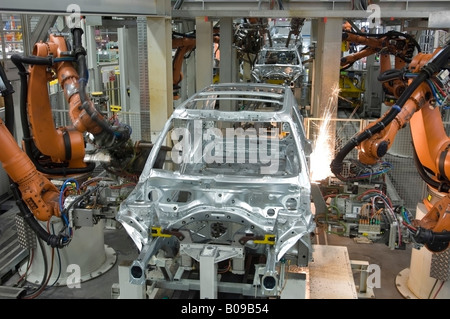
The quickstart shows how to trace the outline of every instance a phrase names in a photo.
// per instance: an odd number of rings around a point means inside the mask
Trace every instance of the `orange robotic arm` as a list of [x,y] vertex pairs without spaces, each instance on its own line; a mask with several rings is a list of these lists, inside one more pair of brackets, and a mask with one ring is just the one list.
[[[392,77],[391,71],[391,56],[395,56],[395,70],[399,70],[405,67],[407,62],[411,61],[415,48],[420,52],[420,47],[417,43],[411,36],[395,31],[390,31],[384,34],[372,34],[356,33],[351,31],[348,26],[344,25],[344,30],[342,36],[343,41],[351,42],[356,44],[365,45],[365,47],[359,51],[341,58],[341,69],[346,69],[352,66],[358,60],[376,53],[380,54],[380,75],[377,79],[382,82],[382,86],[386,94],[386,99],[385,104],[392,105],[394,100],[403,92],[406,86],[404,81],[396,77]],[[387,70],[388,74],[384,74]]]
[[367,127],[342,148],[331,164],[332,171],[337,177],[341,176],[343,158],[354,148],[358,149],[359,161],[364,164],[373,165],[384,155],[391,146],[397,133],[406,123],[410,123],[414,147],[416,165],[420,175],[428,185],[441,192],[448,193],[432,207],[428,205],[429,211],[423,219],[415,222],[418,227],[413,235],[417,242],[425,244],[430,251],[441,251],[448,247],[450,240],[450,220],[448,212],[450,201],[449,195],[450,189],[450,140],[444,129],[439,108],[436,107],[436,87],[440,87],[435,76],[442,70],[446,69],[446,77],[443,82],[448,82],[448,73],[450,53],[450,44],[444,48],[436,50],[432,55],[419,54],[414,58],[409,67],[413,74],[409,84],[398,99],[395,105],[378,120]]
[[[74,116],[75,101],[76,97],[71,95],[78,94],[78,77],[72,65],[72,62],[59,62],[54,64],[50,67],[46,65],[31,65],[29,69],[29,74],[27,101],[28,101],[27,110],[29,124],[35,146],[45,155],[50,156],[53,162],[58,163],[67,161],[69,168],[87,166],[83,161],[85,153],[85,148],[83,134],[88,128],[84,125],[80,125],[80,121],[77,120],[78,116]],[[69,113],[72,120],[75,126],[55,128],[53,124],[53,114],[50,103],[48,88],[48,82],[54,79],[57,73],[59,82],[64,90],[65,96],[72,100]],[[50,56],[57,58],[62,58],[61,52],[68,52],[65,40],[62,36],[56,36],[51,34],[47,43],[38,43],[34,45],[33,55],[44,58]],[[79,109],[75,111],[80,113]]]
[[342,36],[342,40],[345,41],[361,45],[365,45],[365,47],[359,51],[341,58],[341,68],[347,68],[353,64],[356,61],[376,53],[393,55],[398,58],[406,62],[410,62],[413,56],[415,47],[420,51],[420,48],[415,40],[411,36],[395,31],[390,31],[384,34],[365,34],[352,32],[348,30],[344,30]]
[[188,53],[195,49],[196,45],[196,37],[172,37],[172,49],[176,49],[176,52],[173,58],[173,91],[174,99],[179,99],[179,88],[180,90],[179,83],[183,80],[182,66],[185,56]]
[[54,216],[61,217],[62,213],[59,207],[59,191],[55,185],[37,170],[35,166],[26,154],[19,147],[16,141],[10,132],[6,127],[4,122],[0,118],[0,146],[1,144],[0,161],[5,171],[15,184],[11,187],[16,200],[16,204],[22,214],[23,218],[39,238],[52,247],[62,248],[70,243],[70,237],[65,235],[62,229],[58,234],[49,234],[37,221],[48,221]]
[[[372,165],[385,155],[394,142],[397,133],[401,129],[410,121],[414,114],[422,108],[430,103],[430,100],[426,101],[424,99],[425,95],[431,97],[431,90],[427,84],[422,83],[414,92],[392,121],[383,129],[379,132],[375,133],[369,138],[364,140],[357,146],[359,161],[364,164],[368,165]],[[380,123],[384,117],[372,123],[366,127],[366,131]]]
[[[29,78],[27,82],[22,81],[22,86],[26,87],[26,117],[26,123],[22,125],[29,129],[30,134],[24,134],[27,154],[33,159],[30,152],[29,139],[31,138],[37,148],[42,154],[51,158],[52,163],[65,165],[70,172],[80,172],[79,168],[87,168],[84,162],[85,148],[84,132],[88,132],[94,135],[96,145],[101,148],[109,148],[117,145],[116,141],[127,141],[130,135],[130,128],[122,126],[113,127],[94,106],[93,102],[89,99],[85,90],[87,79],[85,56],[85,51],[81,44],[82,29],[73,29],[73,51],[69,51],[64,37],[60,35],[50,34],[49,39],[46,43],[36,43],[31,57],[12,56],[12,60],[19,69],[20,73],[25,73],[24,63],[31,65],[29,69]],[[49,97],[48,82],[57,78],[69,105],[69,115],[73,125],[71,126],[55,128]],[[79,71],[75,70],[73,63],[77,63]]]
[[[172,42],[172,49],[176,49],[172,62],[173,66],[173,96],[175,100],[179,99],[179,95],[180,83],[183,79],[182,67],[186,54],[190,54],[194,50],[196,46],[196,39],[195,35],[185,34],[179,34],[173,33]],[[213,35],[213,43],[219,43],[220,39],[219,35]],[[217,31],[216,27],[213,31]]]
[[59,192],[55,185],[50,182],[47,178],[37,171],[34,165],[25,153],[19,147],[11,134],[0,118],[0,145],[2,145],[2,150],[0,153],[0,160],[6,172],[13,181],[17,183],[23,199],[36,218],[42,221],[47,221],[53,216],[60,216],[58,201]]
[[11,187],[16,200],[16,204],[22,214],[23,218],[40,239],[47,243],[51,247],[63,248],[70,243],[70,236],[66,236],[62,230],[57,234],[51,234],[44,229],[37,221],[48,221],[54,216],[61,217],[62,213],[59,208],[59,191],[55,185],[39,172],[26,154],[19,147],[16,141],[1,119],[0,120],[0,144],[2,147],[0,154],[0,161],[5,171],[15,184]]

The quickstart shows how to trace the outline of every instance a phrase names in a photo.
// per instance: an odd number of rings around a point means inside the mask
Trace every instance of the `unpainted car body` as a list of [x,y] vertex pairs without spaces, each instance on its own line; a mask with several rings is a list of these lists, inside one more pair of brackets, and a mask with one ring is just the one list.
[[304,66],[303,66],[299,49],[296,45],[291,45],[287,47],[280,45],[262,48],[259,52],[251,74],[254,82],[261,83],[266,83],[288,85],[292,88],[301,86],[302,77],[304,74]]
[[[251,296],[279,296],[281,290],[282,272],[280,266],[291,262],[299,266],[307,266],[311,258],[312,249],[310,240],[315,228],[311,206],[311,191],[308,162],[310,151],[310,144],[305,135],[302,118],[291,90],[286,86],[257,83],[232,83],[228,84],[214,84],[197,93],[177,107],[164,127],[149,156],[138,183],[127,199],[123,201],[116,217],[123,225],[140,250],[140,255],[130,268],[131,283],[142,284],[150,277],[160,286],[164,286],[164,281],[172,281],[171,288],[188,289],[179,275],[157,277],[146,273],[149,264],[161,269],[160,253],[174,261],[169,268],[164,261],[165,273],[172,271],[176,274],[196,268],[202,259],[213,249],[217,252],[213,258],[215,264],[227,264],[228,272],[237,275],[253,273],[253,284],[227,286],[220,289]],[[259,256],[260,263],[254,264],[248,269],[250,256]],[[165,154],[165,163],[161,164],[161,154]],[[179,279],[174,285],[174,277]]]

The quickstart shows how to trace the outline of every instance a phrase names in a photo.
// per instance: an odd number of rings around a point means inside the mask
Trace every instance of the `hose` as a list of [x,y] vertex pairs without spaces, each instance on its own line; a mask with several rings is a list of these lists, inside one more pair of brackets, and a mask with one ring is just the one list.
[[12,95],[4,95],[3,98],[4,98],[5,108],[5,124],[10,133],[14,136],[14,104]]
[[121,132],[113,130],[109,124],[97,110],[91,106],[87,98],[86,87],[88,80],[88,76],[86,60],[86,52],[82,45],[81,37],[83,33],[83,29],[79,28],[72,29],[73,39],[73,47],[78,68],[79,82],[79,94],[82,105],[81,106],[86,112],[92,120],[96,122],[112,139],[113,141],[117,138],[122,141],[127,141],[131,134],[128,126],[126,131]]
[[432,230],[419,227],[413,236],[415,240],[419,243],[425,244],[429,250],[435,252],[439,252],[444,250],[448,247],[450,240],[450,231],[437,232],[433,232]]
[[49,278],[48,273],[48,261],[46,252],[41,239],[37,239],[42,253],[42,255],[44,262],[44,266],[43,277],[39,286],[32,292],[22,297],[22,299],[32,299],[36,297],[42,292],[46,285],[47,279]]
[[404,74],[402,70],[392,69],[390,70],[388,70],[382,73],[377,77],[378,81],[383,82],[389,81],[397,79],[403,79],[403,76]]
[[443,67],[447,64],[450,57],[450,46],[447,45],[425,65],[411,83],[405,90],[398,99],[396,104],[392,106],[388,113],[386,113],[382,120],[351,139],[337,154],[330,165],[331,170],[339,179],[344,178],[340,175],[343,168],[343,160],[351,151],[363,141],[369,138],[373,135],[379,132],[392,122],[400,111],[409,98],[419,86],[421,83],[430,78]]
[[9,80],[8,80],[2,64],[0,62],[0,92],[3,97],[5,105],[5,124],[9,131],[14,137],[14,107],[13,96],[14,90]]

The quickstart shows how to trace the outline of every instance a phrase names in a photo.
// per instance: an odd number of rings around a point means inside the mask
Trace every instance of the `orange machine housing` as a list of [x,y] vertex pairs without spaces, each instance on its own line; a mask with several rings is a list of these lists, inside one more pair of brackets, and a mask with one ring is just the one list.
[[53,216],[60,216],[58,202],[59,192],[55,185],[39,172],[26,154],[19,147],[16,141],[0,118],[0,143],[2,146],[2,150],[0,153],[0,160],[5,171],[14,182],[17,183],[23,199],[34,215],[38,220],[45,221],[49,220]]

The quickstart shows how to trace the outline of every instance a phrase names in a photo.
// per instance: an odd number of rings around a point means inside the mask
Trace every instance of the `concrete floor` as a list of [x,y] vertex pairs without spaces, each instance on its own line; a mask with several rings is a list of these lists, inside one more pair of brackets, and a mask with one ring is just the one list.
[[[380,288],[374,288],[373,293],[366,296],[360,296],[361,299],[365,298],[384,299],[405,299],[400,293],[396,286],[396,278],[402,270],[409,267],[411,252],[411,245],[407,245],[405,250],[392,250],[384,244],[380,243],[358,243],[353,239],[333,234],[325,234],[318,229],[318,235],[313,242],[316,245],[330,245],[346,247],[350,261],[362,261],[369,264],[374,264],[380,266],[380,274],[381,284]],[[103,274],[95,278],[82,282],[79,288],[70,288],[67,286],[55,286],[47,288],[36,299],[113,299],[112,289],[113,285],[118,283],[118,265],[127,261],[132,261],[138,256],[138,252],[134,244],[123,228],[119,229],[105,229],[104,234],[105,244],[108,249],[113,249],[116,259],[113,266]],[[19,279],[19,273],[14,273],[3,285],[8,287],[16,285]],[[360,275],[359,271],[353,271],[355,284],[358,289]],[[157,298],[170,298],[174,296],[159,294]],[[24,288],[31,289],[35,286],[27,282]],[[336,296],[336,300],[342,297]]]

